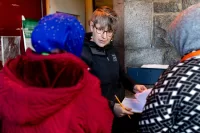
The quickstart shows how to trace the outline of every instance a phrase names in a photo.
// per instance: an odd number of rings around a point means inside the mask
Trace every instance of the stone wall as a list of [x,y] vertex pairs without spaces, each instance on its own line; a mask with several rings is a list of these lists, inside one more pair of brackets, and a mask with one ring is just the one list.
[[[117,47],[121,49],[122,56],[123,52],[122,51],[124,47],[125,65],[127,67],[138,67],[144,64],[170,64],[179,59],[179,55],[175,52],[174,48],[167,43],[166,34],[166,30],[168,26],[171,22],[176,16],[179,12],[193,4],[200,2],[200,0],[113,0],[114,9],[123,16],[123,20],[120,21],[120,25],[117,33],[115,37],[115,42],[117,43]],[[119,40],[123,40],[124,37],[124,44],[123,46]],[[122,32],[124,36],[122,36]]]

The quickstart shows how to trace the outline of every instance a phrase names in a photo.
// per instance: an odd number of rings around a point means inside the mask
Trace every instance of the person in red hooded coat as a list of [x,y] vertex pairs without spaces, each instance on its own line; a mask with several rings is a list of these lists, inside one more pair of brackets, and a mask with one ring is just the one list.
[[101,94],[100,81],[88,71],[88,66],[79,57],[81,53],[85,31],[77,19],[73,16],[62,13],[57,13],[55,14],[49,15],[41,19],[35,28],[32,34],[32,44],[35,50],[27,49],[25,55],[21,55],[14,59],[9,60],[5,65],[3,69],[0,73],[0,118],[2,125],[1,133],[6,133],[111,133],[113,116],[106,99]]

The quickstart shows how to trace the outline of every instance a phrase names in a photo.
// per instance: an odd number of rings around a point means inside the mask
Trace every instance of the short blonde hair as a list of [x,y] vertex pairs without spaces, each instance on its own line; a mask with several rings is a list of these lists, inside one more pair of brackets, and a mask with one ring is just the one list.
[[103,6],[98,8],[93,12],[91,19],[89,20],[91,21],[95,24],[93,25],[100,24],[100,29],[105,29],[107,27],[109,28],[107,29],[114,32],[116,30],[118,21],[118,16],[116,12],[111,8],[107,6]]

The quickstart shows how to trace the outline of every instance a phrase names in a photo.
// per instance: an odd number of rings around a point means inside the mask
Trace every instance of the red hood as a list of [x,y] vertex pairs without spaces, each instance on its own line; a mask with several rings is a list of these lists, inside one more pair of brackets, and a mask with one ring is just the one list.
[[3,89],[0,89],[0,94],[2,95],[0,111],[2,111],[3,117],[8,120],[19,124],[32,124],[37,123],[41,121],[70,104],[71,102],[79,96],[79,94],[84,93],[85,89],[91,89],[89,88],[84,88],[85,84],[92,82],[96,82],[99,80],[88,81],[87,77],[89,73],[87,70],[88,66],[77,57],[69,53],[49,55],[47,56],[34,54],[30,49],[28,49],[25,56],[20,56],[15,59],[8,61],[3,69],[3,73],[1,75],[4,79],[0,81],[0,87],[3,86]]

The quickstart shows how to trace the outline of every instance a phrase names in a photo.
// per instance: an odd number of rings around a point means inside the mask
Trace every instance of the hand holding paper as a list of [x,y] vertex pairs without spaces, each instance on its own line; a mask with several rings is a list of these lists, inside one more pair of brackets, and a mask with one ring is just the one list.
[[135,85],[133,88],[133,92],[137,93],[138,92],[142,92],[148,89],[143,85]]
[[[129,118],[130,120],[131,118],[130,116],[129,113],[134,114],[132,112],[128,112],[132,109],[129,110],[128,111],[120,101],[116,95],[115,96],[115,97],[119,104],[125,112],[123,113],[127,113]],[[114,108],[115,108],[115,107],[114,106]]]
[[146,103],[146,99],[149,94],[150,93],[152,89],[148,89],[146,90],[141,93],[136,93],[135,96],[136,99],[130,98],[124,98],[123,102],[122,103],[123,105],[128,107],[132,109],[132,111],[138,113],[142,113],[144,107]]

